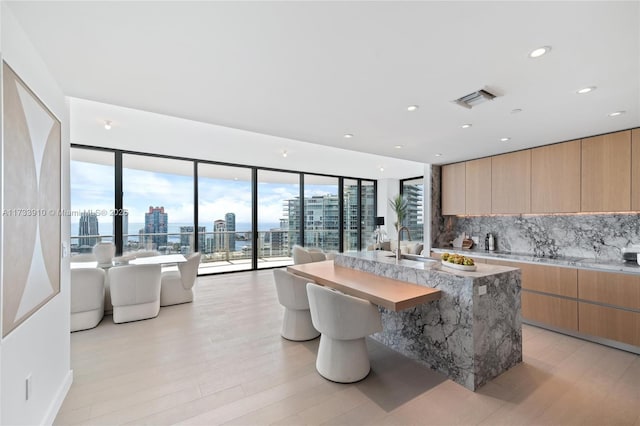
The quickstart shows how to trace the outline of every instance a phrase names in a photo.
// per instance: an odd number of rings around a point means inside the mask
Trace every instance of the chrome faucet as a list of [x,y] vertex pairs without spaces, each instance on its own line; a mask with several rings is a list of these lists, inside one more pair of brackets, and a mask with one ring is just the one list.
[[397,261],[401,260],[401,252],[400,245],[401,235],[403,230],[406,230],[408,235],[409,240],[411,240],[410,229],[405,226],[403,226],[398,229],[398,237],[397,241],[398,241],[396,252],[396,259]]

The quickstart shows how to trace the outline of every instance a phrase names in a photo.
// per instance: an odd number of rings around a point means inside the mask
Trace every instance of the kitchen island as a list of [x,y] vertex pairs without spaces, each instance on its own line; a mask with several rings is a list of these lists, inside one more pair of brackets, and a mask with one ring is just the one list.
[[440,290],[440,299],[399,311],[379,307],[382,315],[383,331],[372,336],[377,341],[448,376],[452,380],[474,391],[493,378],[522,361],[521,292],[520,269],[495,265],[478,264],[476,271],[471,272],[454,270],[430,260],[418,261],[404,259],[397,262],[390,252],[378,251],[366,252],[341,254],[334,259],[335,268],[348,268]]

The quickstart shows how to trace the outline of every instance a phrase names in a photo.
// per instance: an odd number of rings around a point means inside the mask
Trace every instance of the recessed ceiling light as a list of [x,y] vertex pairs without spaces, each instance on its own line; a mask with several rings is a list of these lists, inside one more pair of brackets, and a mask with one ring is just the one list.
[[402,149],[403,147],[403,145],[395,145],[394,148],[397,149]]
[[282,151],[282,155],[285,159],[286,158],[288,154],[286,150],[284,150]]
[[382,166],[379,168],[380,172],[384,172],[384,167]]
[[514,109],[511,112],[511,114],[516,114],[522,112],[522,109],[518,108]]
[[591,86],[589,87],[585,87],[578,90],[577,91],[576,93],[579,94],[585,94],[589,93],[597,88],[595,86]]
[[407,107],[407,110],[410,111],[415,111],[420,107],[417,105],[411,105]]
[[104,127],[106,130],[110,130],[112,127],[112,121],[106,120],[104,123]]
[[626,111],[614,111],[616,112],[609,113],[608,116],[613,117],[622,115],[626,113]]
[[510,140],[512,138],[508,137],[504,137],[499,140],[502,142],[506,142]]
[[353,138],[354,135],[352,134],[344,134],[344,138],[351,139],[349,138]]
[[461,128],[466,129],[472,127],[472,124],[463,124],[461,127]]
[[532,58],[537,58],[542,56],[549,52],[552,48],[549,46],[542,46],[542,47],[535,49],[529,53],[529,57]]
[[435,156],[437,157],[441,157],[444,155],[441,153],[436,153]]

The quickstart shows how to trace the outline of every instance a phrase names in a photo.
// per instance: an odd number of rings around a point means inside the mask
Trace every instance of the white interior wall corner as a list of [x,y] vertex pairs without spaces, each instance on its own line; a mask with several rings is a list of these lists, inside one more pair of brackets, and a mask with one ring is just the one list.
[[[70,289],[68,259],[63,259],[61,264],[60,293],[4,338],[0,342],[0,424],[22,425],[27,424],[50,424],[54,419],[71,384],[69,317]],[[62,123],[62,195],[62,208],[69,208],[69,114],[62,91],[13,15],[7,2],[0,2],[0,48],[1,56]],[[32,377],[32,399],[25,401],[25,380],[28,374]],[[61,241],[69,241],[69,221],[62,221]],[[0,287],[8,283],[0,283]]]

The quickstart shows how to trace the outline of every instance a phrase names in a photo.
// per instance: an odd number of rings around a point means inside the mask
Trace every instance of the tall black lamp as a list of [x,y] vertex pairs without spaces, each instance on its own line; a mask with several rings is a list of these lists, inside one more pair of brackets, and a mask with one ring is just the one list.
[[377,239],[376,243],[379,244],[382,242],[381,239],[381,233],[380,226],[382,226],[385,224],[384,217],[375,217],[375,225],[378,227],[377,232],[376,240]]

